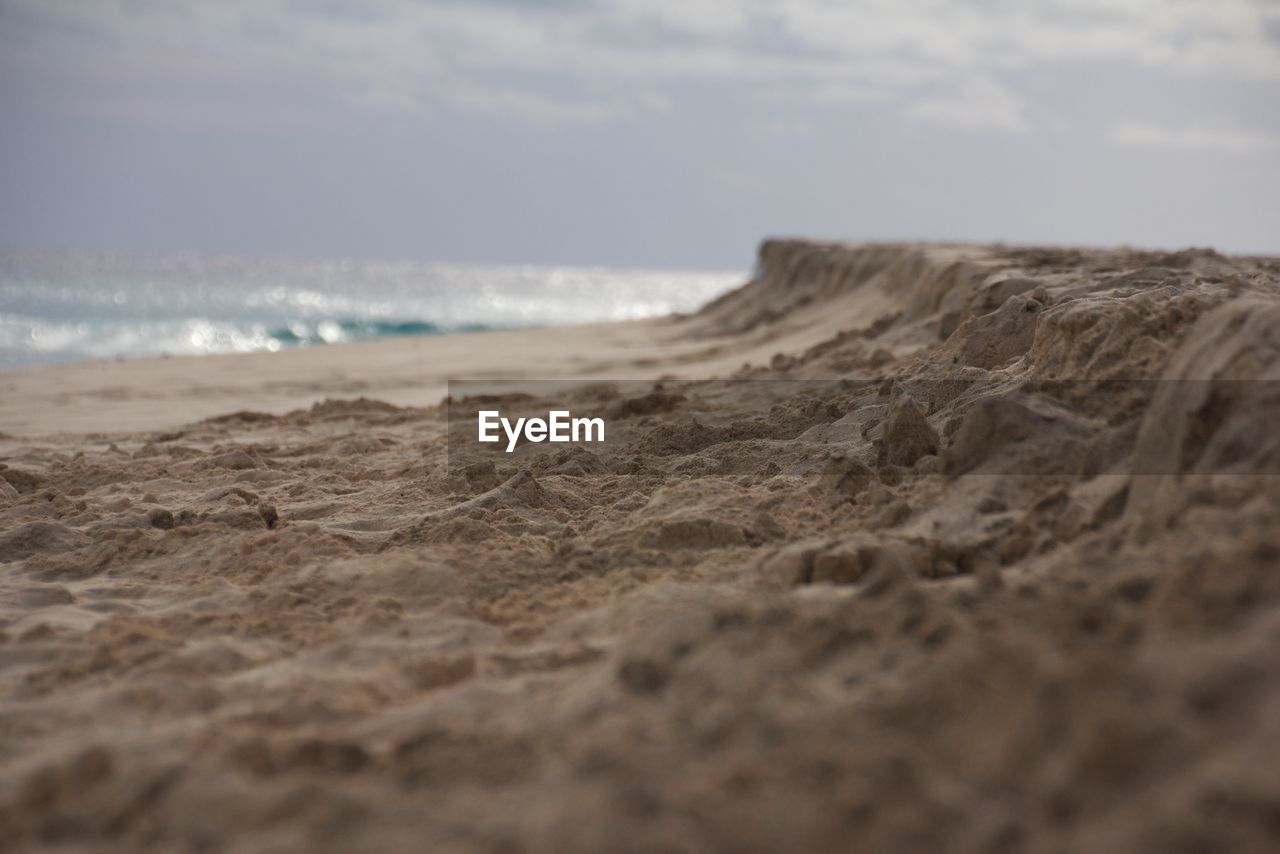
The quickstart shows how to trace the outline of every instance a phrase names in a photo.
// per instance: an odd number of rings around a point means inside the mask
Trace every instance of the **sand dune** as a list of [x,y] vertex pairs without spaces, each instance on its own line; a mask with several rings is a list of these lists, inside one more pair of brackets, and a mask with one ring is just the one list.
[[[622,324],[395,341],[269,354],[60,366],[0,374],[0,838],[19,848],[106,851],[1268,851],[1276,834],[1280,729],[1280,433],[1280,261],[1212,253],[769,241],[761,247],[759,277],[692,316]],[[509,401],[607,407],[619,424],[613,446],[464,465],[446,453],[445,379],[624,379],[608,388],[513,386]]]

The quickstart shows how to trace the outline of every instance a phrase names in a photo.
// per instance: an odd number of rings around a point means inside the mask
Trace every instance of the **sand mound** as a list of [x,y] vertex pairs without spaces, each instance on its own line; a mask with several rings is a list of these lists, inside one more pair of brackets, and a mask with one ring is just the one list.
[[522,460],[448,464],[446,410],[337,398],[282,414],[246,411],[150,432],[0,439],[0,760],[0,837],[17,846],[92,850],[775,851],[1093,851],[1270,850],[1276,829],[1280,616],[1280,438],[1280,265],[1268,259],[1229,259],[1203,249],[1177,253],[767,241],[756,279],[695,315],[645,328],[676,343],[648,369],[695,379],[556,392],[574,410],[608,409],[618,442]]

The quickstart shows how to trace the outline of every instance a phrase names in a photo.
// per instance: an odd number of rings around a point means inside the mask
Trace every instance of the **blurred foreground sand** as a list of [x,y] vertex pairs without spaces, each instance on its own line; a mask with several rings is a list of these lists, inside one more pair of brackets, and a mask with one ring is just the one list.
[[[591,327],[403,340],[266,354],[60,366],[0,374],[0,841],[20,848],[98,851],[1270,851],[1280,820],[1280,477],[1280,383],[1280,262],[1212,254],[913,245],[847,246],[776,240],[761,247],[761,277],[690,317]],[[807,379],[803,385],[690,386],[604,400],[627,421],[628,445],[606,457],[580,448],[527,465],[445,466],[445,378],[661,377]],[[1152,380],[1121,395],[1063,394],[1061,381]]]

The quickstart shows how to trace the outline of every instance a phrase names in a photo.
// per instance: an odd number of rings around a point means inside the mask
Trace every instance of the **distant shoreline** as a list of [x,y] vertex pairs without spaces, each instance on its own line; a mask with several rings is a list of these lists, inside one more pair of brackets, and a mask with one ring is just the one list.
[[68,252],[64,253],[0,253],[0,368],[124,357],[274,351],[295,347],[422,335],[575,324],[648,317],[695,309],[746,278],[737,272],[410,263],[319,261],[114,253]]

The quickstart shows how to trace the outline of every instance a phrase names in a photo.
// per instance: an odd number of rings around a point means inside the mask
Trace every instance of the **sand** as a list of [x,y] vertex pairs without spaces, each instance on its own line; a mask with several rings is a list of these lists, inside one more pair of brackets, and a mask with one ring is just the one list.
[[[264,354],[71,365],[0,373],[0,848],[76,851],[896,851],[1268,851],[1280,827],[1280,484],[1280,261],[1212,253],[767,241],[758,278],[692,316],[592,327],[413,339]],[[577,409],[606,405],[621,425],[612,447],[464,466],[446,455],[445,380],[464,377],[646,380],[559,394]]]

